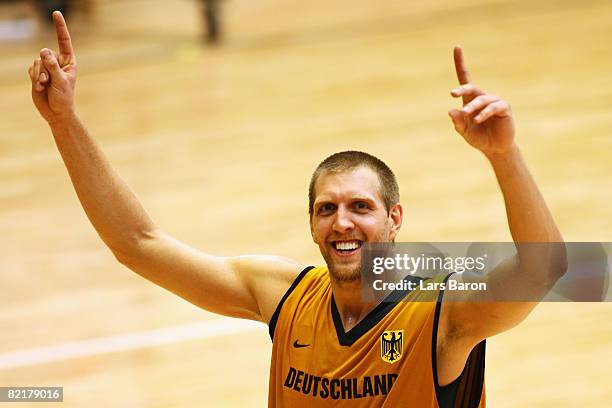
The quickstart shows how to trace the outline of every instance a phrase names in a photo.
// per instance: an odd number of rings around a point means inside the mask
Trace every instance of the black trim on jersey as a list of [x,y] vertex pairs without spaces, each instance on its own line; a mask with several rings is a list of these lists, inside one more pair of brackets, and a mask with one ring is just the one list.
[[[368,331],[382,320],[410,291],[408,290],[396,290],[392,292],[380,303],[363,319],[355,326],[346,333],[333,295],[331,295],[331,312],[338,339],[341,346],[350,346]],[[425,280],[424,278],[408,275],[403,281],[412,281],[418,284],[421,281]]]
[[280,312],[284,303],[288,297],[303,278],[307,272],[314,268],[314,266],[309,266],[302,270],[293,282],[281,299],[274,312],[270,320],[269,325],[269,333],[272,341],[273,341],[274,335],[275,327],[277,323]]
[[[438,381],[437,362],[437,336],[439,319],[444,291],[440,289],[435,311],[432,338],[432,366],[436,396],[439,408],[474,408],[478,407],[481,398],[484,381],[485,359],[486,340],[484,340],[474,347],[467,358],[465,366],[461,374],[452,382],[445,386],[440,386]],[[445,284],[452,274],[451,273],[444,280]]]

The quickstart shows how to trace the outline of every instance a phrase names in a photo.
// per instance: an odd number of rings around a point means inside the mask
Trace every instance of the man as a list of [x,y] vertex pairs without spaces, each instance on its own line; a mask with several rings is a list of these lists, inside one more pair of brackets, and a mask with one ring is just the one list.
[[[557,246],[556,262],[541,262],[529,247],[517,246],[517,255],[484,276],[470,278],[487,283],[487,293],[445,294],[446,302],[419,302],[423,294],[417,290],[404,294],[410,302],[367,302],[360,297],[361,250],[366,242],[394,242],[402,223],[403,212],[394,175],[382,161],[363,152],[342,152],[328,157],[314,172],[309,193],[310,231],[326,262],[326,267],[313,268],[285,258],[272,256],[217,257],[192,248],[172,238],[157,227],[126,184],[113,169],[76,114],[74,100],[76,60],[68,30],[60,12],[53,13],[59,45],[59,54],[44,48],[29,69],[34,104],[49,125],[81,203],[98,234],[120,262],[142,276],[205,309],[223,315],[267,322],[274,343],[270,377],[269,405],[283,407],[318,406],[409,406],[424,407],[447,406],[484,406],[484,340],[521,322],[538,303],[500,302],[518,287],[529,287],[529,299],[540,300],[565,271],[564,246]],[[463,98],[463,108],[448,112],[456,130],[491,162],[505,200],[509,225],[514,242],[561,243],[562,238],[514,140],[514,126],[509,103],[470,84],[460,47],[454,49],[455,66],[460,85],[450,95]],[[461,283],[469,278],[454,274],[443,278]]]

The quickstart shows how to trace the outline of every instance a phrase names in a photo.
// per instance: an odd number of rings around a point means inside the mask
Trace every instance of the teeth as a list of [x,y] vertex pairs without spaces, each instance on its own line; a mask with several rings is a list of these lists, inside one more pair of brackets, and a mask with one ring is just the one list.
[[359,243],[355,241],[350,241],[352,242],[337,242],[336,244],[336,248],[339,250],[353,250],[358,248],[359,247]]

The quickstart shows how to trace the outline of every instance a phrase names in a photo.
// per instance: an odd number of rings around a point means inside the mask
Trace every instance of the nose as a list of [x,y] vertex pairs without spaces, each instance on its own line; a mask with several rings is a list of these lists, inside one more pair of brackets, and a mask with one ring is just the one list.
[[351,215],[350,211],[340,206],[335,213],[335,218],[333,224],[333,230],[341,234],[351,230],[354,228],[354,224]]

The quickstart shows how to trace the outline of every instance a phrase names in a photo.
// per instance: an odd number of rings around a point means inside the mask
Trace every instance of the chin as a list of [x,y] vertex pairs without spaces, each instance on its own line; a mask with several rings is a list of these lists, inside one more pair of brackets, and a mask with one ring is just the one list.
[[336,281],[341,282],[353,282],[357,281],[361,279],[361,271],[360,265],[354,266],[336,266],[328,263],[328,267],[330,274]]

